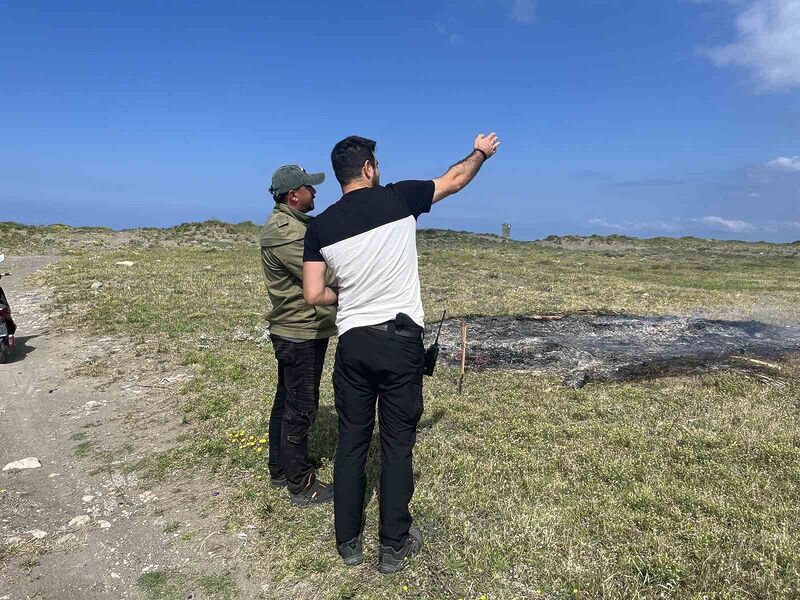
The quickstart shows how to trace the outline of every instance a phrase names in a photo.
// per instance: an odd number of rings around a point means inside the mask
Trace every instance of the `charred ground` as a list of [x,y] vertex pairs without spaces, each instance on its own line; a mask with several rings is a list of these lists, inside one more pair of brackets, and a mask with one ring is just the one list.
[[[756,321],[732,321],[682,317],[576,313],[568,315],[508,317],[468,317],[463,319],[468,331],[467,360],[470,370],[507,369],[559,374],[567,386],[580,387],[593,381],[645,380],[663,376],[694,374],[723,370],[777,373],[781,367],[768,361],[779,361],[800,352],[800,326],[767,324]],[[450,365],[459,365],[461,360],[461,319],[444,322],[440,342],[443,359]],[[435,335],[434,326],[428,328],[428,337]]]

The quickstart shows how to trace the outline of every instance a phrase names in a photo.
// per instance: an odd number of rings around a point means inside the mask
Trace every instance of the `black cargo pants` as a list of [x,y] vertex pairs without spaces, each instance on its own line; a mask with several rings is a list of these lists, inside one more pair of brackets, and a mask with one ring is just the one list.
[[269,421],[269,467],[271,478],[286,476],[290,493],[299,493],[315,479],[315,469],[308,456],[308,435],[317,417],[321,376],[329,339],[308,340],[300,342],[292,341],[276,336],[271,336],[278,364],[278,384]]
[[353,328],[340,337],[336,353],[333,380],[336,407],[338,415],[338,443],[334,467],[335,496],[334,500],[336,541],[340,543],[351,540],[361,532],[365,497],[366,477],[365,464],[374,426],[376,401],[378,406],[381,452],[381,465],[379,498],[381,543],[400,549],[405,542],[412,520],[408,507],[414,491],[412,453],[416,438],[416,429],[423,410],[422,386],[424,351],[420,328],[416,337],[401,336],[394,331],[394,323],[390,323],[387,331],[366,327]]

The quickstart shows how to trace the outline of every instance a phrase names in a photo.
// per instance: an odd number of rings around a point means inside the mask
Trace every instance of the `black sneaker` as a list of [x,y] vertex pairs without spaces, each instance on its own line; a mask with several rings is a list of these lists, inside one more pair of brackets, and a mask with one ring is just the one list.
[[332,501],[334,497],[334,489],[332,484],[324,484],[315,477],[313,482],[309,485],[301,492],[297,494],[290,493],[291,502],[296,506],[303,507],[315,504],[319,504]]
[[284,475],[276,477],[270,477],[270,486],[276,488],[282,488],[288,486],[288,478]]
[[354,566],[362,563],[364,559],[363,554],[362,536],[360,535],[347,542],[337,545],[338,552],[346,566]]
[[378,571],[384,574],[390,574],[395,573],[403,569],[407,563],[407,559],[418,553],[422,547],[422,535],[419,529],[412,525],[409,530],[409,533],[404,545],[400,550],[396,550],[390,546],[386,546],[381,543]]

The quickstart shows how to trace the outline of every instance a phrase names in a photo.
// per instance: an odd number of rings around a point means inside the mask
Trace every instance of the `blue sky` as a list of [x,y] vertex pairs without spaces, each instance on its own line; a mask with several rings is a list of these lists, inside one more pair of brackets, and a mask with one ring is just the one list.
[[326,172],[329,179],[318,188],[318,208],[325,208],[341,195],[330,168],[329,151],[342,136],[357,134],[377,139],[383,181],[435,177],[469,152],[475,133],[497,130],[503,147],[466,190],[436,206],[420,226],[496,232],[508,221],[516,238],[531,239],[559,233],[695,236],[788,242],[800,237],[800,0],[638,1],[463,0],[458,2],[349,3],[259,2],[43,2],[18,0],[0,3],[0,219],[34,223],[98,224],[115,227],[162,226],[210,218],[263,221],[272,204],[266,192],[273,169],[290,162]]

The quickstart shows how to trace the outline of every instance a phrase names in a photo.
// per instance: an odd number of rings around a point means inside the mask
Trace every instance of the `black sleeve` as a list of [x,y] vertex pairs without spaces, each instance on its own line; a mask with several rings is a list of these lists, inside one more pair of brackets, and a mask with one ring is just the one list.
[[303,262],[324,262],[324,259],[322,255],[315,225],[315,223],[311,223],[307,228],[304,241]]
[[410,212],[417,219],[421,214],[430,212],[435,188],[434,184],[432,180],[420,181],[422,180],[408,180],[398,182],[393,185],[394,190],[407,206]]

